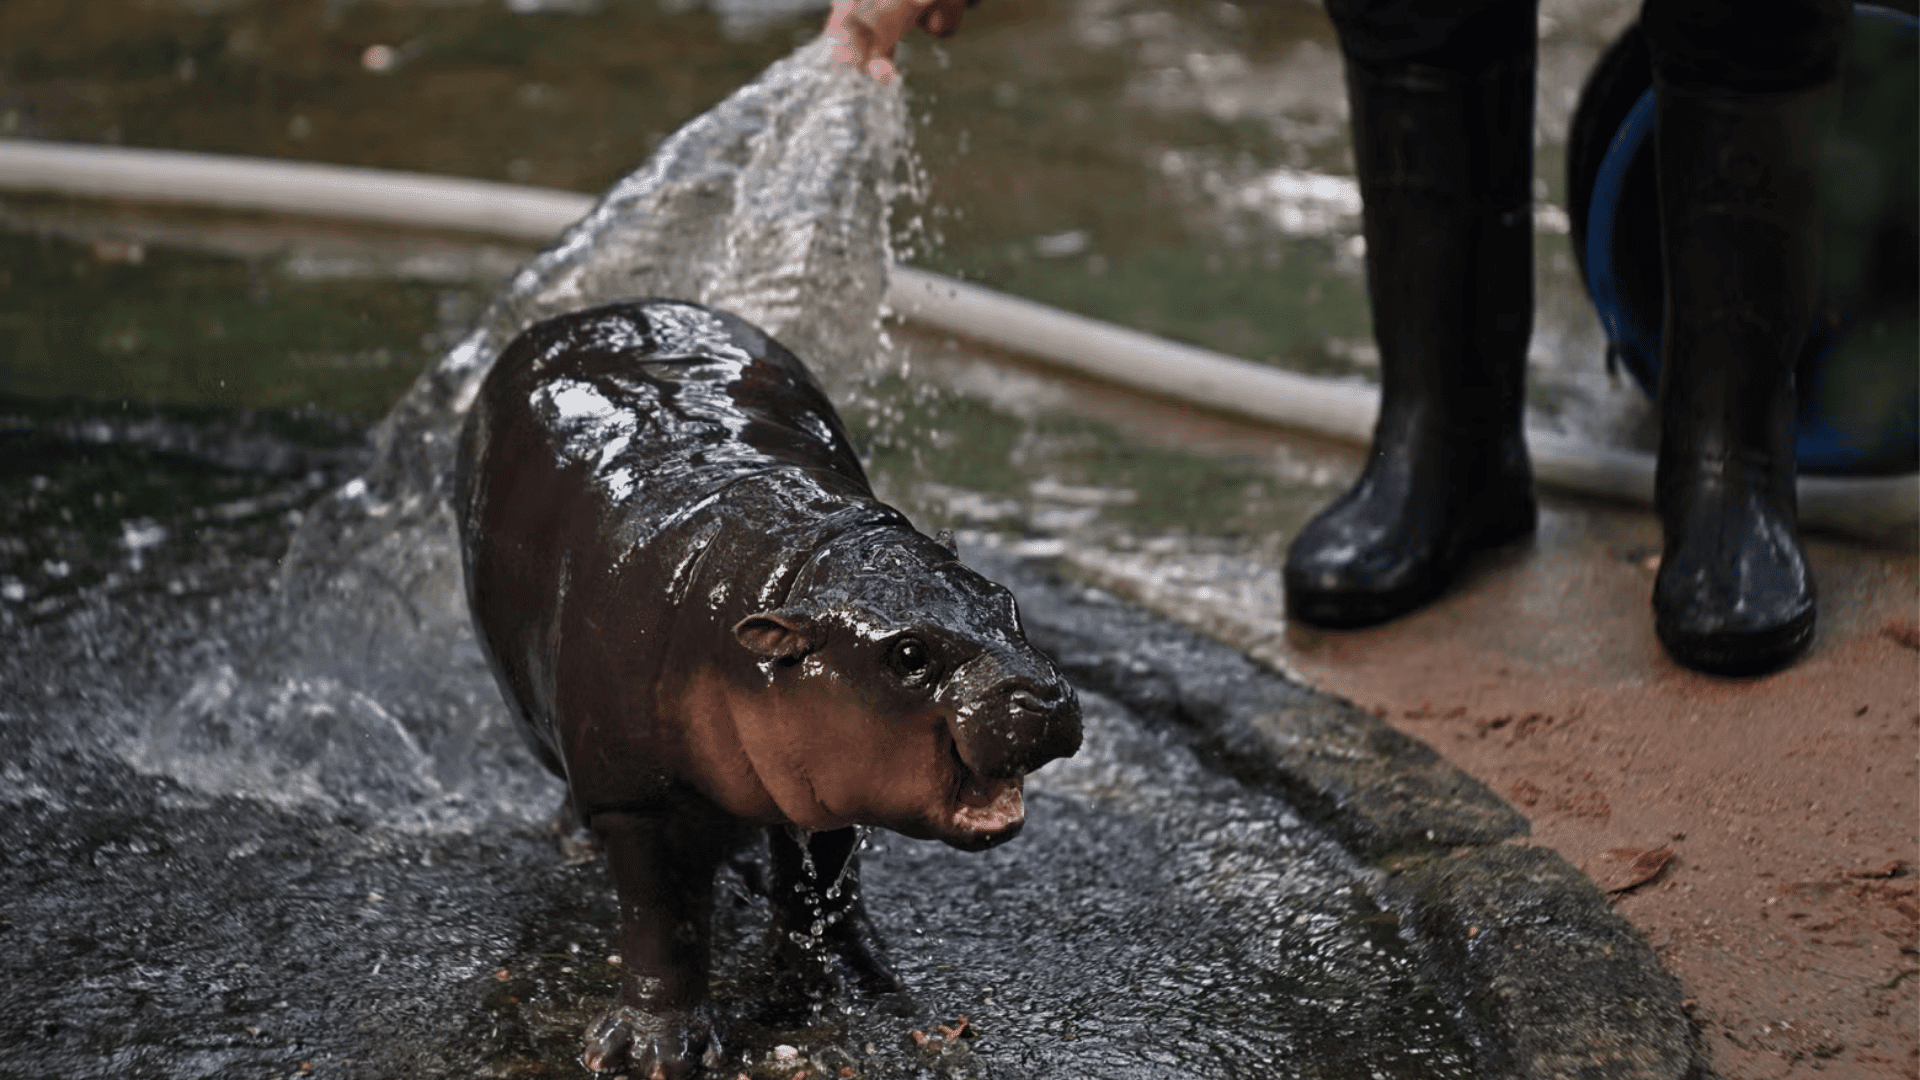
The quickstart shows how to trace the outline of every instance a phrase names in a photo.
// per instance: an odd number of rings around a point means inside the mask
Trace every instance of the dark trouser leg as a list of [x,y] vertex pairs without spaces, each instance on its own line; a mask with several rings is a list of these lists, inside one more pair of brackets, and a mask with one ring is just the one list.
[[1382,403],[1367,465],[1356,485],[1302,529],[1289,550],[1285,571],[1288,613],[1297,620],[1329,626],[1361,626],[1398,617],[1439,594],[1473,552],[1529,534],[1535,523],[1530,467],[1522,434],[1525,362],[1532,317],[1531,166],[1536,12],[1533,0],[1447,3],[1434,0],[1329,0],[1345,54],[1357,167],[1364,203],[1368,285],[1382,369]]
[[1657,105],[1656,141],[1666,290],[1656,502],[1665,535],[1665,551],[1652,596],[1658,637],[1676,661],[1699,670],[1729,674],[1760,673],[1789,663],[1811,642],[1815,618],[1815,586],[1796,531],[1794,369],[1811,318],[1817,274],[1816,157],[1836,101],[1839,45],[1847,4],[1832,2],[1648,0],[1642,20],[1654,58]]

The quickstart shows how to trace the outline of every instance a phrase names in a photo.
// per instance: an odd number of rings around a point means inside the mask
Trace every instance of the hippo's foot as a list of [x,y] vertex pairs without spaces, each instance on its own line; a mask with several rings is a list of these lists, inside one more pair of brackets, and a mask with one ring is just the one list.
[[841,919],[825,933],[826,947],[840,960],[859,992],[872,996],[901,993],[906,986],[895,970],[883,940],[861,903],[857,899],[842,914]]
[[801,1011],[854,990],[872,998],[903,994],[904,985],[893,968],[880,937],[861,901],[857,853],[861,831],[848,828],[815,834],[783,829],[769,829],[772,870],[769,896],[774,906],[768,935],[776,973],[773,1011]]
[[824,920],[816,906],[777,907],[769,934],[773,971],[772,990],[763,1013],[769,1019],[797,1020],[821,1004],[853,995],[879,1000],[889,1011],[907,1016],[915,1009],[877,931],[861,904],[855,901],[828,913]]
[[563,796],[562,802],[549,823],[549,829],[563,860],[567,866],[584,866],[596,862],[602,853],[602,846],[596,836],[582,821],[570,796]]
[[639,1080],[686,1080],[722,1063],[722,1049],[706,1009],[650,1011],[624,1004],[612,1007],[588,1027],[581,1059],[583,1066],[595,1073],[625,1072]]

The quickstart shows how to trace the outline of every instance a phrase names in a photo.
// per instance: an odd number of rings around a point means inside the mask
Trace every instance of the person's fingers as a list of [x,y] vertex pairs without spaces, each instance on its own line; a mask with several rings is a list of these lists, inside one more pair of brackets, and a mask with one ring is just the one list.
[[[889,61],[898,42],[911,27],[927,18],[931,10],[948,5],[950,0],[837,0],[830,14],[825,34],[843,42],[835,60],[867,70],[877,78],[889,78],[895,70],[890,62],[884,64],[884,76],[876,66],[876,61]],[[957,26],[957,20],[947,15],[947,24]],[[964,8],[964,0],[958,0],[958,6]]]
[[957,33],[966,8],[966,0],[934,0],[920,20],[920,25],[929,33],[936,37],[945,38]]
[[835,62],[861,67],[868,53],[868,46],[864,43],[871,38],[871,31],[862,24],[850,22],[849,17],[857,0],[835,0],[822,35],[839,41],[841,45],[834,58]]

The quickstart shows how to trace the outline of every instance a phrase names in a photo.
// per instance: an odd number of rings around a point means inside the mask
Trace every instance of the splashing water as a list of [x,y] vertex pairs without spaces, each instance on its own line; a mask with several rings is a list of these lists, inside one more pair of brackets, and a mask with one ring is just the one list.
[[665,141],[649,162],[613,186],[585,217],[511,279],[467,335],[419,379],[375,431],[372,467],[316,504],[292,542],[278,582],[278,626],[264,634],[266,647],[223,655],[133,746],[136,763],[205,791],[249,794],[281,801],[332,801],[363,805],[417,822],[469,823],[493,814],[530,818],[552,807],[554,785],[520,745],[469,627],[450,489],[460,424],[492,362],[515,336],[537,321],[590,306],[647,296],[689,299],[731,311],[760,326],[806,360],[829,389],[846,393],[882,365],[878,321],[886,284],[889,206],[902,185],[909,134],[901,93],[830,62],[835,43],[821,38],[802,47]]

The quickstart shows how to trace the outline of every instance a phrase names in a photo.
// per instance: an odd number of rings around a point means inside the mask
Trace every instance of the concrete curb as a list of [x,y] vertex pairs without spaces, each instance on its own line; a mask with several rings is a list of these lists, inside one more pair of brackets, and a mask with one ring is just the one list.
[[1523,815],[1419,741],[1389,727],[1354,705],[1295,682],[1229,648],[1107,594],[1064,582],[1040,565],[989,550],[966,553],[979,570],[1016,592],[1030,640],[1054,655],[1078,684],[1120,701],[1149,723],[1175,732],[1204,761],[1254,788],[1282,797],[1379,871],[1373,899],[1393,914],[1469,1033],[1485,1076],[1544,1080],[1698,1080],[1709,1075],[1695,1028],[1683,1009],[1683,990],[1640,934],[1587,878],[1553,851],[1509,844],[1530,830]]
[[1681,984],[1662,968],[1644,936],[1613,909],[1592,882],[1552,850],[1501,845],[1409,860],[1388,873],[1377,896],[1395,914],[1453,1000],[1489,1075],[1542,1080],[1612,1080],[1616,1078],[1702,1078],[1708,1074],[1698,1036],[1683,1008]]

